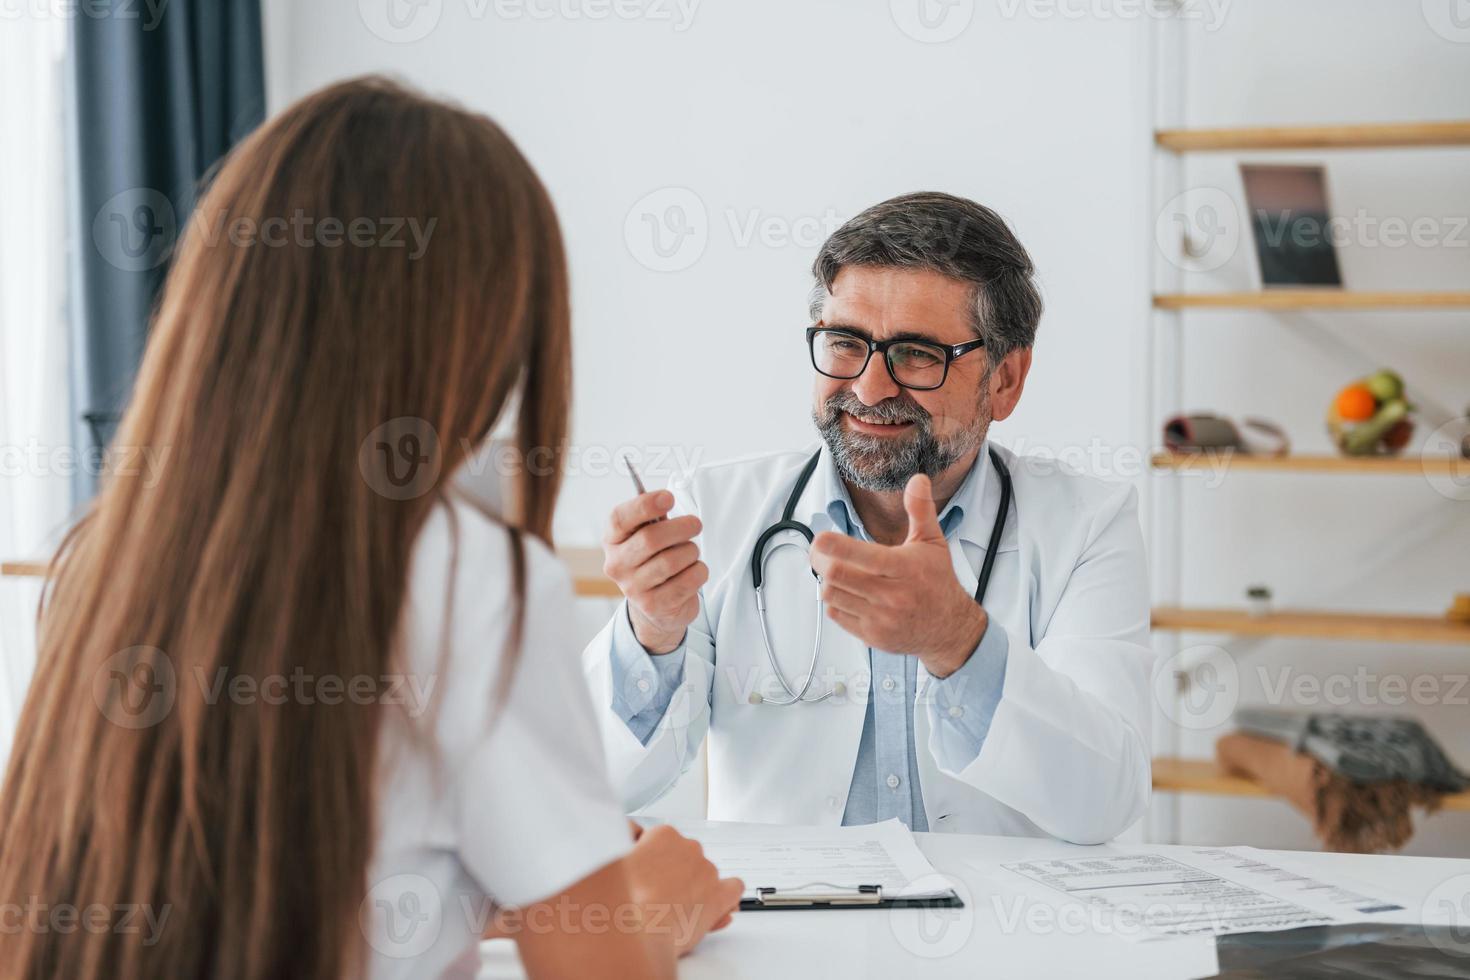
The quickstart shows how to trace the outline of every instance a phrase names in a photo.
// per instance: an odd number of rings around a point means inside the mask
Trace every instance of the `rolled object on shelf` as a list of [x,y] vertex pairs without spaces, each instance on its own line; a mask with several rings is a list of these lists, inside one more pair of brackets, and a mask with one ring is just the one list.
[[1271,739],[1236,733],[1221,737],[1216,744],[1217,762],[1229,773],[1251,779],[1272,795],[1282,797],[1311,821],[1316,836],[1326,850],[1360,853],[1374,853],[1401,848],[1413,834],[1412,807],[1418,805],[1433,813],[1444,794],[1428,786],[1399,779],[1374,783],[1357,784],[1333,771],[1312,756]]
[[1173,452],[1184,453],[1226,449],[1253,455],[1286,456],[1290,450],[1290,440],[1280,426],[1265,419],[1246,417],[1238,427],[1230,418],[1207,413],[1173,416],[1164,424],[1163,441],[1166,448]]
[[1470,788],[1470,779],[1455,767],[1438,743],[1416,719],[1257,708],[1239,708],[1233,718],[1242,733],[1275,739],[1298,751],[1307,752],[1336,773],[1358,784],[1402,779],[1450,794]]

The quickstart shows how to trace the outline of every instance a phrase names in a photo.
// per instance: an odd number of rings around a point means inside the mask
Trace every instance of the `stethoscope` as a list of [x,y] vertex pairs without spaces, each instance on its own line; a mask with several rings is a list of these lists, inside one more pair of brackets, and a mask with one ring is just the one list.
[[[752,704],[766,703],[781,706],[799,703],[817,703],[844,691],[844,686],[839,682],[828,692],[816,697],[805,697],[813,681],[821,646],[824,618],[824,605],[819,593],[816,604],[816,632],[806,678],[798,692],[789,683],[776,657],[768,628],[763,584],[765,563],[768,556],[783,547],[802,547],[796,540],[784,540],[767,550],[771,538],[781,532],[793,531],[801,535],[809,549],[814,539],[814,533],[808,525],[794,519],[795,508],[819,462],[821,453],[819,449],[805,464],[785,504],[780,521],[764,530],[755,543],[751,563],[751,573],[763,641],[772,671],[787,696],[783,701],[752,692],[749,699]],[[1012,499],[1012,484],[1009,471],[992,447],[988,452],[1001,481],[1001,497],[974,597],[977,603],[983,603]],[[813,569],[813,575],[820,585],[821,578]]]

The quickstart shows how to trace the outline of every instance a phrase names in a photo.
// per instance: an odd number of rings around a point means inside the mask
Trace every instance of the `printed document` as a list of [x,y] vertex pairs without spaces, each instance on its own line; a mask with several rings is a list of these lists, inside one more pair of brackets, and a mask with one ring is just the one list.
[[1249,847],[1114,847],[1100,853],[1002,864],[1002,868],[1048,889],[1055,905],[1082,907],[1099,929],[1136,940],[1185,935],[1277,931],[1301,927],[1353,923],[1410,923],[1418,921],[1402,902],[1340,879],[1326,880]]
[[677,822],[679,832],[698,840],[722,876],[742,878],[747,899],[755,897],[757,888],[775,888],[782,892],[855,890],[861,885],[879,885],[885,898],[931,898],[949,894],[951,887],[920,852],[911,832],[895,819],[877,824],[847,827],[805,827],[707,822]]

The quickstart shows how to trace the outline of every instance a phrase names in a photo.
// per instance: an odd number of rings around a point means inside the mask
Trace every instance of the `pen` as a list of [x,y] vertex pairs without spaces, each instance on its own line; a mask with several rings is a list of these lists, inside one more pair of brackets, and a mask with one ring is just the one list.
[[[638,494],[642,495],[648,492],[640,476],[634,466],[631,459],[627,453],[624,453],[622,457],[626,467]],[[655,519],[655,521],[667,520],[667,516],[661,516]]]

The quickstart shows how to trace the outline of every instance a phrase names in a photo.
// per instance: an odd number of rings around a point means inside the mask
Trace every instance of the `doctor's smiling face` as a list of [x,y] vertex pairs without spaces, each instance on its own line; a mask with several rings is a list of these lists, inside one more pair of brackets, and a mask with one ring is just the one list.
[[[815,379],[813,417],[845,481],[856,490],[900,494],[911,477],[922,472],[933,479],[936,499],[948,499],[969,472],[993,420],[1007,419],[1018,403],[1031,360],[1031,344],[1042,304],[1032,284],[1029,258],[998,216],[975,203],[941,194],[915,194],[874,206],[845,225],[824,245],[814,270],[818,279],[811,310],[818,331],[810,338]],[[869,342],[893,344],[868,356]]]

